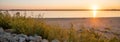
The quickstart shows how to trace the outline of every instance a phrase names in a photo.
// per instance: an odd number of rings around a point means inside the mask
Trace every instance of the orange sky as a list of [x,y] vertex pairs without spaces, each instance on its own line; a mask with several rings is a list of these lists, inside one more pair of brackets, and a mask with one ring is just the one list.
[[120,4],[120,0],[0,0],[0,9],[7,9],[11,8],[9,9],[13,8],[11,9],[15,8],[16,9],[17,8],[24,9],[28,8],[26,9],[32,9],[30,8],[35,9],[41,9],[46,8],[44,9],[48,8],[46,9],[52,8],[53,10],[53,8],[57,9],[55,8],[60,9],[67,9],[65,8],[70,9],[87,9],[91,8],[92,5],[96,5],[99,6],[100,10],[101,8],[104,9],[102,8],[107,9],[120,9],[120,5],[118,4]]

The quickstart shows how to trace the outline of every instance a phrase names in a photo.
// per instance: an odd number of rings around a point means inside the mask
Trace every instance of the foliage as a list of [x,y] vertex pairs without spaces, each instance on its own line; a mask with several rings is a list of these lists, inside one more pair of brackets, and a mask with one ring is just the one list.
[[2,28],[7,29],[11,28],[10,24],[11,20],[11,16],[8,14],[6,14],[6,11],[4,14],[0,12],[0,27],[4,27]]
[[21,16],[20,17],[20,13],[16,13],[16,15],[11,17],[9,14],[1,13],[0,14],[0,27],[3,27],[5,29],[9,29],[10,28],[16,30],[13,32],[17,33],[21,33],[29,35],[33,35],[36,34],[42,36],[42,37],[47,39],[51,41],[51,40],[56,39],[60,40],[60,42],[66,42],[64,41],[71,42],[120,42],[120,38],[115,38],[117,37],[109,39],[108,39],[104,37],[105,36],[100,33],[96,32],[94,28],[89,29],[82,27],[79,31],[78,33],[77,29],[76,31],[73,24],[71,24],[71,28],[69,29],[65,29],[58,26],[51,26],[46,24],[43,20],[43,19],[40,20],[32,18],[28,18]]

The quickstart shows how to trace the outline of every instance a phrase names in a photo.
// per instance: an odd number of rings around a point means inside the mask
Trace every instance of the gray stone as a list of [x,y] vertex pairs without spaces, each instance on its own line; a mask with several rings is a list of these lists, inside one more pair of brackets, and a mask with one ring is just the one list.
[[31,41],[29,42],[33,42],[35,41]]
[[50,42],[48,40],[44,39],[40,42]]
[[12,33],[14,32],[14,29],[8,29],[4,30],[5,32]]
[[0,27],[0,33],[4,32],[4,29]]
[[61,42],[59,40],[55,39],[53,40],[51,41],[53,42]]
[[10,42],[17,42],[17,40],[12,37],[7,37],[6,39]]
[[8,42],[7,39],[3,38],[0,38],[0,42]]
[[33,36],[29,36],[28,39],[32,41],[36,40],[35,39]]
[[7,36],[11,36],[11,33],[6,33],[3,35]]
[[12,34],[13,38],[14,37],[18,34]]
[[19,42],[25,42],[25,38],[21,37],[19,37]]
[[42,39],[42,37],[40,36],[35,35],[37,36],[34,37],[36,42],[40,42]]
[[18,41],[19,39],[18,35],[17,35],[13,37],[14,39]]
[[[1,27],[0,29],[0,42],[50,42],[48,40],[44,39],[42,41],[42,37],[37,35],[33,36],[29,36],[22,34],[11,34],[11,32],[8,32],[4,31]],[[53,40],[53,42],[60,42],[57,40]]]
[[43,39],[41,38],[43,37],[36,35],[34,37],[39,39]]
[[27,35],[21,34],[18,35],[19,37],[28,38]]
[[4,38],[10,39],[8,38],[12,37],[10,33],[7,33],[0,35]]

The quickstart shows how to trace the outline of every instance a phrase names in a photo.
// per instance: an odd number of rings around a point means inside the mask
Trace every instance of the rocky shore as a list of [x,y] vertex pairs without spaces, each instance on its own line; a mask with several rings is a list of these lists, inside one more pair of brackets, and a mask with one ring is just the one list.
[[[24,34],[16,34],[8,32],[7,32],[2,28],[0,28],[0,42],[50,42],[46,39],[42,39],[42,37],[37,35],[32,36],[28,36]],[[54,40],[51,42],[60,42],[58,40]]]

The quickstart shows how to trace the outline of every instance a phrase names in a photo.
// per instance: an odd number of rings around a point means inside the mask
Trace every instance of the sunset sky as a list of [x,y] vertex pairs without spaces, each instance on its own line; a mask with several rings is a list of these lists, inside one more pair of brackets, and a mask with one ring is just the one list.
[[120,9],[120,0],[0,0],[0,9],[12,9],[10,8],[14,9],[18,8],[16,9],[24,9],[22,8],[27,9],[67,9],[65,8],[70,9],[87,9],[91,8],[92,5],[96,5],[100,7],[100,9],[104,9],[102,8],[109,9]]
[[[53,17],[57,18],[55,17],[120,17],[120,12],[98,12],[94,10],[101,9],[120,9],[120,0],[0,0],[0,9],[91,9],[91,8],[95,11],[91,12],[66,12],[68,13],[64,12],[43,12],[45,13],[45,17],[50,17],[48,18],[52,17],[55,18]],[[39,11],[38,13],[40,13]]]

